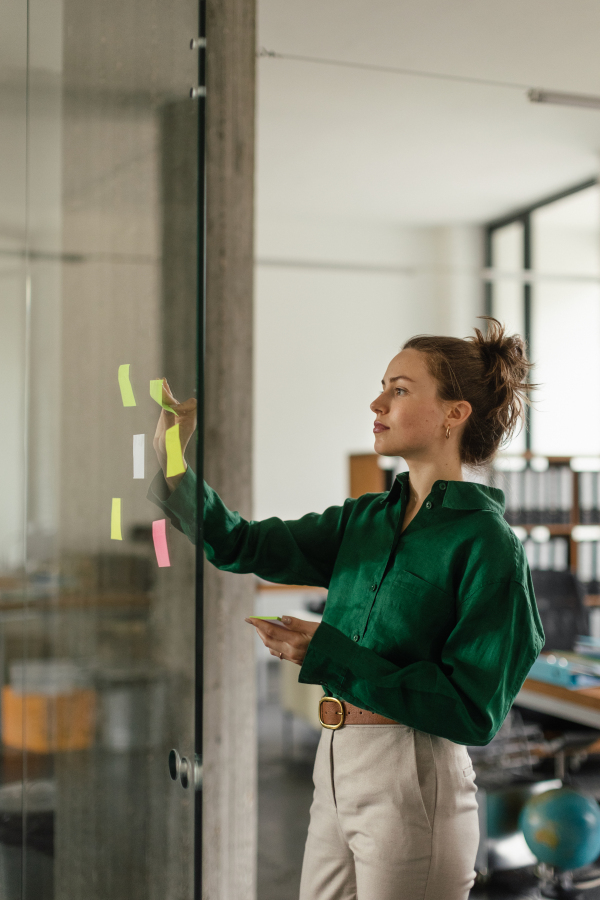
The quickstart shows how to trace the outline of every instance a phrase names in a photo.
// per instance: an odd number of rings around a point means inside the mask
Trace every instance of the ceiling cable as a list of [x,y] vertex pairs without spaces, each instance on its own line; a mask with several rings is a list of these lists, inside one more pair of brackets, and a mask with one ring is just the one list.
[[534,88],[526,84],[435,72],[365,63],[347,61],[277,52],[263,48],[257,53],[257,57],[279,59],[369,71],[480,85],[512,89],[526,92],[528,98],[531,102],[552,104],[591,109],[600,109],[600,97],[582,94],[578,94]]
[[532,86],[518,83],[499,81],[466,76],[455,75],[373,64],[330,59],[325,58],[282,53],[261,48],[257,56],[318,64],[393,74],[413,76],[441,80],[449,80],[459,82],[523,90],[529,90]]

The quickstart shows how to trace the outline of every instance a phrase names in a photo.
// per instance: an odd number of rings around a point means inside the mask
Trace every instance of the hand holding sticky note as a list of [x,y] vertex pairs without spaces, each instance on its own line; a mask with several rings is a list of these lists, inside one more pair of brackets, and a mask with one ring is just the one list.
[[180,426],[177,424],[166,430],[165,435],[165,443],[167,458],[167,462],[166,477],[169,478],[183,473],[187,470],[183,458],[180,437]]
[[130,364],[124,364],[119,366],[118,371],[118,381],[121,393],[122,401],[124,407],[132,407],[136,406],[135,398],[130,380],[129,369],[130,371]]
[[174,409],[163,401],[163,379],[155,379],[150,381],[150,395],[163,409],[176,414]]

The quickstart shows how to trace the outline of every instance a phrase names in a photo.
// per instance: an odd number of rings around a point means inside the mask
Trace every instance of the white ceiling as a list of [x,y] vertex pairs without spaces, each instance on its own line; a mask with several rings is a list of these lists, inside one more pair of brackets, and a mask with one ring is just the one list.
[[429,224],[483,222],[597,173],[600,148],[600,112],[530,103],[525,96],[527,86],[600,95],[600,3],[596,0],[421,0],[305,0],[301,3],[259,0],[259,45],[277,53],[515,84],[516,88],[268,57],[258,60],[258,216],[317,218],[409,224]]

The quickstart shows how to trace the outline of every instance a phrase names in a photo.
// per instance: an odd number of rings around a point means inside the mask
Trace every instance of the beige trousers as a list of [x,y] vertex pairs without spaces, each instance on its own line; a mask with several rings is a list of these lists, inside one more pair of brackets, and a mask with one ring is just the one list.
[[474,866],[479,836],[476,791],[473,768],[465,746],[399,725],[350,725],[335,731],[323,729],[314,768],[315,788],[301,879],[300,900],[466,900],[475,878]]

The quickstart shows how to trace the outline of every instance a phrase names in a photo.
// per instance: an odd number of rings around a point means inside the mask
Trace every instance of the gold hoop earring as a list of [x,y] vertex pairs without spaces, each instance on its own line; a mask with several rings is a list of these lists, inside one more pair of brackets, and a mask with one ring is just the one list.
[[450,428],[451,427],[447,426],[446,431],[446,439],[449,439],[450,435]]

